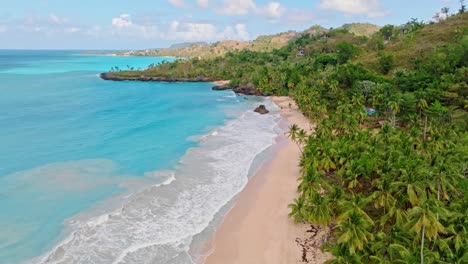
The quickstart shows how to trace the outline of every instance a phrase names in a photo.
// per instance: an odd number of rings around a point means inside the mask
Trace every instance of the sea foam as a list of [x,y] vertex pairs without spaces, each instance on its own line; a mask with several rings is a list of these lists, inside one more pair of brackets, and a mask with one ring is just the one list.
[[194,236],[202,232],[211,222],[218,211],[238,194],[247,185],[249,168],[256,157],[273,144],[280,131],[278,124],[280,118],[275,106],[269,102],[262,102],[274,111],[268,115],[260,115],[251,111],[246,111],[236,118],[227,122],[224,126],[215,129],[200,140],[198,146],[187,151],[176,170],[163,184],[154,185],[130,196],[122,207],[108,214],[74,224],[71,234],[43,257],[32,260],[32,263],[186,263],[192,263],[188,250]]

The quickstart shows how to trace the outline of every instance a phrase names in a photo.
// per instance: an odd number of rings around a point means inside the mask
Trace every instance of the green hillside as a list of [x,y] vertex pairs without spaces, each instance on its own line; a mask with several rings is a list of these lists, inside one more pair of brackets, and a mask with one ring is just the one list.
[[242,50],[246,50],[264,52],[269,52],[284,47],[292,40],[298,37],[301,34],[292,31],[271,35],[260,36],[256,39],[252,41],[246,41],[228,40],[216,42],[211,44],[207,44],[203,42],[199,43],[184,43],[181,45],[172,46],[166,49],[155,49],[135,51],[130,51],[118,53],[118,55],[147,56],[169,56],[185,58],[213,58],[222,56],[229,52],[237,52]]
[[367,37],[371,36],[379,31],[381,27],[373,24],[367,23],[352,23],[350,24],[346,24],[341,27],[343,29],[347,30],[351,33],[355,34],[357,36],[367,36]]

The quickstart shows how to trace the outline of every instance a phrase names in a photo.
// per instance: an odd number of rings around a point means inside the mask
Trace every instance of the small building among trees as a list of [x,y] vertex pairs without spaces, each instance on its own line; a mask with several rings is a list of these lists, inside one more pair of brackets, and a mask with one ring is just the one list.
[[304,47],[301,46],[297,48],[297,52],[296,56],[298,57],[302,57],[306,55],[306,53]]

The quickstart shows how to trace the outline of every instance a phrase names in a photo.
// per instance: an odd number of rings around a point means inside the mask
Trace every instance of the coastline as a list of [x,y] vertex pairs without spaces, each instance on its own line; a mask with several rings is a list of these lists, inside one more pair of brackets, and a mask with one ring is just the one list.
[[[188,149],[175,168],[169,171],[171,181],[151,186],[133,194],[118,208],[90,219],[85,216],[82,221],[75,222],[73,230],[49,251],[31,260],[31,263],[51,263],[63,261],[74,263],[88,262],[103,263],[117,263],[121,262],[140,263],[152,259],[174,263],[190,263],[189,251],[193,242],[199,241],[201,245],[212,236],[200,235],[207,229],[219,210],[231,201],[248,184],[249,172],[258,157],[274,144],[274,140],[280,132],[278,122],[281,118],[279,114],[259,115],[251,110],[254,106],[263,101],[246,100],[247,109],[242,105],[229,109],[224,109],[230,117],[220,126],[216,126],[206,134],[200,135],[197,146]],[[265,102],[270,109],[274,108],[273,102]],[[117,248],[111,241],[122,241]],[[234,95],[228,95],[233,100],[237,100]]]
[[[206,247],[206,255],[205,264],[230,263],[241,263],[245,264],[254,263],[303,263],[305,259],[310,263],[324,263],[331,255],[320,250],[322,242],[328,234],[327,230],[315,229],[305,224],[296,224],[288,216],[289,210],[288,206],[296,196],[297,180],[300,169],[298,165],[301,154],[297,146],[283,135],[278,138],[275,146],[277,150],[272,160],[266,163],[250,180],[244,190],[240,193],[234,206],[225,216],[223,221]],[[288,97],[269,97],[280,108],[283,119],[289,123],[294,123],[307,130],[311,127],[309,122],[297,108],[294,101]],[[282,127],[285,132],[287,127]]]

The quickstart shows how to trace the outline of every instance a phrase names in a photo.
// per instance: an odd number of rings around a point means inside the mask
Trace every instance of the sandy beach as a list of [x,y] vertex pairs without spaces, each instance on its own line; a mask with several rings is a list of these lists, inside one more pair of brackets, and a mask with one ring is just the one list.
[[229,84],[230,82],[230,80],[222,80],[213,82],[215,84],[219,86],[223,86]]
[[[247,186],[240,194],[235,205],[225,217],[223,222],[218,229],[209,245],[210,251],[205,264],[232,264],[236,263],[243,264],[259,264],[263,263],[278,264],[304,263],[307,259],[308,263],[322,263],[331,257],[320,250],[321,242],[327,234],[326,230],[314,228],[305,224],[295,224],[288,216],[289,211],[288,204],[292,203],[296,195],[296,189],[298,184],[299,168],[298,164],[301,153],[297,146],[282,135],[279,139],[276,146],[278,150],[272,160],[262,167],[259,171],[250,181]],[[288,97],[270,97],[281,108],[282,115],[290,124],[294,123],[307,130],[311,127],[308,121],[298,110],[294,101]]]

